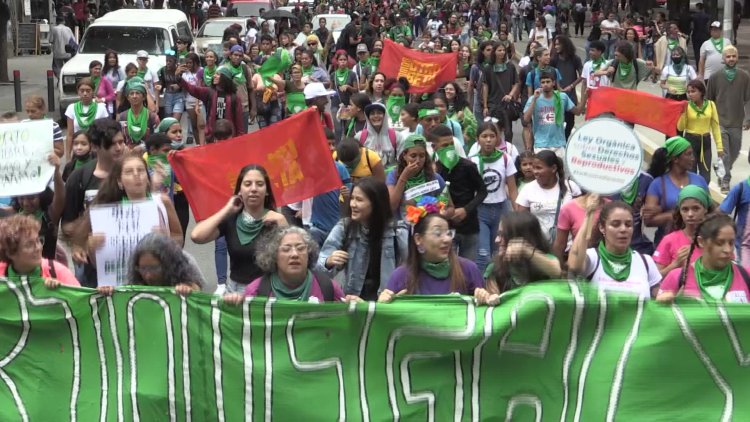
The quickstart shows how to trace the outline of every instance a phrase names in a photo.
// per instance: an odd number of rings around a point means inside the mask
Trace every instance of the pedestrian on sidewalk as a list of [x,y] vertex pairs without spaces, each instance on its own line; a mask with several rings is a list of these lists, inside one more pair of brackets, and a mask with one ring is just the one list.
[[678,121],[677,128],[691,144],[695,157],[693,171],[697,171],[705,180],[707,184],[710,183],[712,154],[711,139],[713,137],[719,159],[724,155],[720,129],[718,111],[714,102],[705,99],[706,89],[702,81],[698,80],[689,81],[687,88],[688,105]]
[[707,99],[714,102],[719,116],[721,139],[726,153],[723,160],[726,173],[723,179],[719,183],[722,193],[728,193],[731,179],[731,170],[739,154],[742,141],[742,131],[750,129],[750,115],[747,107],[750,100],[750,75],[747,71],[737,68],[738,54],[736,47],[730,45],[723,48],[723,54],[724,68],[714,72],[710,77],[706,95]]
[[693,14],[691,27],[692,31],[690,35],[694,52],[694,55],[696,62],[699,60],[701,47],[709,38],[709,17],[705,12],[705,8],[703,3],[697,3],[696,6],[697,11]]
[[50,29],[49,40],[52,47],[52,53],[53,57],[52,62],[52,69],[54,74],[58,79],[58,84],[60,80],[60,71],[63,66],[71,57],[71,55],[68,51],[68,47],[72,40],[75,45],[75,38],[73,33],[68,26],[65,25],[64,16],[59,14],[56,16],[56,25]]
[[710,27],[710,38],[702,43],[698,57],[698,72],[699,78],[703,80],[707,84],[713,74],[720,72],[724,69],[724,63],[722,62],[724,49],[732,44],[728,39],[723,37],[722,26],[719,21],[713,21]]

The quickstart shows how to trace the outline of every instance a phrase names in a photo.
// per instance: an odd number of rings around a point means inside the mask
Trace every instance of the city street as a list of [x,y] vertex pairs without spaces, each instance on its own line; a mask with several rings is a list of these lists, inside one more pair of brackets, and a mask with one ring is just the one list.
[[[22,98],[35,94],[42,95],[46,100],[47,96],[46,73],[51,65],[51,55],[14,57],[9,59],[9,72],[16,70],[20,71],[22,83]],[[213,243],[206,245],[196,245],[190,241],[189,234],[195,222],[191,220],[191,225],[188,230],[185,249],[196,257],[207,280],[215,281]],[[664,135],[647,128],[636,126],[636,131],[642,141],[647,161],[652,152],[664,143]],[[744,132],[742,149],[740,157],[735,165],[733,184],[748,177],[750,173],[750,166],[748,162],[748,149],[750,145],[750,132]],[[2,84],[0,88],[0,112],[14,111],[14,92],[12,84]],[[742,48],[750,45],[750,25],[744,23],[740,27],[740,66],[747,69],[748,65],[747,52],[743,52]],[[640,90],[661,96],[661,90],[658,85],[650,82],[643,82],[638,85]],[[521,132],[520,122],[515,122],[514,127],[514,140],[516,145],[522,149]],[[578,53],[583,59],[584,55],[583,46],[586,38],[573,38],[574,43],[578,49]],[[716,185],[712,182],[712,194],[715,200],[720,200],[721,196]],[[522,53],[525,49],[526,44],[525,40],[516,45],[516,50]],[[584,122],[583,116],[578,116],[576,120],[577,126]],[[59,110],[50,113],[50,117],[59,118]],[[741,40],[748,40],[744,47]],[[26,118],[22,111],[21,117]]]

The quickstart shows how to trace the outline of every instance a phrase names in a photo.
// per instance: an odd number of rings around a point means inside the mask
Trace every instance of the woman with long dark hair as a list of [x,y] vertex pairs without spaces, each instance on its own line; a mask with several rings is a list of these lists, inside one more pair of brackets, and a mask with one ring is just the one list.
[[[436,197],[442,192],[445,186],[445,182],[441,176],[435,173],[431,158],[427,153],[425,136],[415,134],[407,137],[399,147],[401,151],[398,157],[397,168],[386,175],[386,182],[388,186],[391,209],[397,213],[399,219],[403,218],[406,205],[415,205],[419,196],[428,195]],[[416,196],[411,194],[428,185],[434,185],[434,189]]]
[[508,116],[505,103],[513,101],[518,97],[521,84],[516,67],[508,58],[506,49],[502,44],[496,44],[494,49],[489,66],[484,68],[483,78],[482,97],[481,101],[483,109],[483,117],[489,117],[490,116],[503,119],[503,126],[505,129],[505,137],[506,141],[512,141],[512,122]]
[[223,208],[210,217],[196,224],[191,234],[191,240],[199,245],[216,240],[221,236],[225,237],[230,258],[230,275],[226,285],[227,293],[243,292],[247,284],[261,276],[263,272],[256,263],[256,252],[260,240],[277,226],[287,226],[287,221],[283,215],[274,211],[275,205],[271,182],[267,172],[262,166],[251,164],[241,169],[235,184],[234,194]]
[[117,87],[119,82],[125,79],[125,73],[119,64],[118,54],[113,50],[107,50],[105,53],[104,61],[101,73],[104,78],[108,79],[112,87]]
[[343,285],[345,293],[368,301],[377,300],[378,296],[385,288],[387,282],[394,270],[407,256],[407,231],[395,223],[388,201],[388,190],[384,183],[371,177],[366,177],[359,180],[352,190],[346,213],[347,217],[338,222],[328,236],[321,250],[318,260],[317,268],[322,271],[327,271],[332,276],[339,272],[344,271]]
[[470,67],[468,78],[468,86],[467,99],[477,121],[483,120],[482,91],[482,73],[484,68],[490,64],[494,49],[492,41],[483,41],[479,46],[476,56],[476,62]]
[[464,141],[467,151],[476,140],[478,122],[472,112],[466,99],[465,93],[459,84],[454,81],[450,81],[443,84],[438,94],[442,93],[445,95],[445,99],[447,106],[447,117],[459,123],[462,129]]

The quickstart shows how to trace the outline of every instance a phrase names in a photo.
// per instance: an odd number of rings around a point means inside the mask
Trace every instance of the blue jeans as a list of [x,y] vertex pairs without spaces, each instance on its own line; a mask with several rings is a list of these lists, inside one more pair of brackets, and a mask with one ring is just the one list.
[[512,35],[515,42],[519,41],[523,39],[524,29],[524,19],[519,16],[514,16],[512,19]]
[[456,233],[453,242],[454,247],[457,251],[459,256],[475,262],[477,261],[477,256],[479,233],[474,233],[464,234]]
[[502,217],[507,211],[505,204],[508,200],[500,203],[484,204],[480,204],[478,208],[478,214],[480,226],[478,245],[478,254],[476,262],[480,272],[484,273],[485,270],[492,258],[497,252],[497,247],[494,241],[498,230],[500,221]]
[[227,246],[226,240],[223,236],[215,239],[215,263],[217,280],[217,284],[224,284],[227,279],[227,269],[228,265]]
[[171,117],[173,113],[181,113],[185,111],[185,97],[183,92],[177,92],[173,93],[165,92],[164,95],[164,112],[167,117]]

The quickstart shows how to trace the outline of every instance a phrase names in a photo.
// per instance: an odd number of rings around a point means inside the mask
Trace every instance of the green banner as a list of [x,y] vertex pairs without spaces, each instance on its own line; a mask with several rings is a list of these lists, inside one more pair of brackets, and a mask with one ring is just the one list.
[[0,421],[327,421],[340,420],[353,421],[483,421],[488,420],[543,421],[665,420],[715,421],[750,418],[750,354],[750,308],[745,305],[710,305],[689,299],[670,306],[632,297],[605,294],[585,284],[562,282],[533,285],[507,294],[499,307],[475,307],[470,298],[457,296],[404,298],[389,304],[305,304],[257,299],[240,306],[222,304],[220,298],[198,293],[183,299],[167,289],[118,291],[110,298],[93,295],[91,290],[64,288],[49,291],[40,283],[0,280]]

